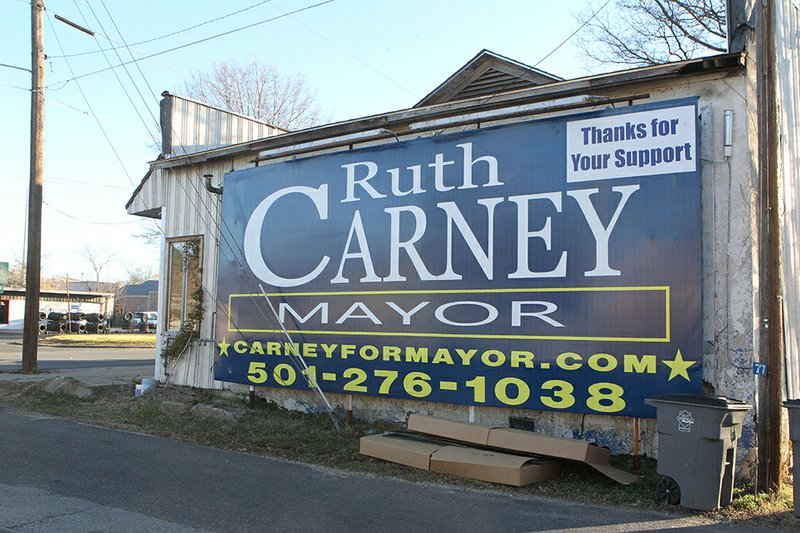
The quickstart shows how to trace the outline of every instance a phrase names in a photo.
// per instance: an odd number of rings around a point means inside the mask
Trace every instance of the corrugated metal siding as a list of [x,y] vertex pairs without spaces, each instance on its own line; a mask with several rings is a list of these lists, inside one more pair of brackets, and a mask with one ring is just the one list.
[[171,126],[162,122],[162,135],[166,138],[163,147],[167,156],[179,156],[272,136],[285,131],[261,121],[218,109],[196,101],[173,95],[166,94],[161,106],[166,106],[166,113],[162,109],[162,120],[171,120]]
[[139,214],[151,212],[159,209],[163,206],[164,188],[162,171],[158,169],[154,169],[145,177],[131,203],[127,208],[128,214]]
[[779,163],[784,195],[783,202],[783,284],[787,394],[791,398],[800,398],[800,82],[800,4],[796,1],[783,0],[775,3],[775,18],[774,22],[776,45],[778,106],[780,117],[780,150]]
[[[207,388],[221,388],[221,383],[214,382],[212,369],[215,345],[210,339],[214,338],[213,325],[217,308],[216,278],[218,268],[220,224],[222,201],[221,196],[209,192],[205,189],[202,176],[206,174],[214,174],[213,184],[218,184],[224,174],[234,168],[239,169],[247,167],[249,158],[241,156],[238,160],[164,170],[164,207],[162,221],[165,240],[196,236],[202,238],[202,281],[204,288],[204,302],[205,314],[200,333],[200,342],[193,343],[175,364],[169,368],[169,383]],[[167,253],[169,249],[166,245],[162,250],[161,280],[169,279]],[[166,317],[164,284],[160,284],[159,305],[159,316]],[[164,382],[167,378],[162,365],[157,362],[158,378]],[[157,349],[159,354],[167,336],[160,331]]]
[[[196,236],[202,238],[202,282],[205,289],[204,301],[205,315],[201,327],[199,342],[193,342],[175,364],[165,369],[157,357],[156,375],[160,380],[175,384],[219,389],[222,384],[214,382],[212,368],[214,354],[213,323],[217,311],[216,292],[217,263],[219,252],[221,197],[205,190],[203,174],[212,174],[214,184],[218,185],[227,171],[246,167],[251,156],[241,156],[234,160],[221,160],[210,164],[152,170],[144,180],[128,208],[128,213],[160,216],[164,238],[162,242],[160,274],[162,280],[168,280],[167,242],[172,239]],[[162,146],[165,157],[183,155],[271,136],[285,132],[280,129],[259,121],[224,111],[186,98],[165,94],[161,111],[163,135]],[[158,296],[159,328],[164,326],[166,314],[166,284],[160,283]],[[156,353],[160,354],[164,344],[169,338],[169,333],[159,329]]]

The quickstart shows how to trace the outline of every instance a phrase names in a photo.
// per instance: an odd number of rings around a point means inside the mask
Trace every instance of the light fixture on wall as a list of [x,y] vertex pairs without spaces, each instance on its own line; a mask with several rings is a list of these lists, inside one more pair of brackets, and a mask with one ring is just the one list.
[[724,153],[724,157],[728,158],[732,156],[733,123],[733,110],[727,108],[724,112],[724,130],[723,135]]

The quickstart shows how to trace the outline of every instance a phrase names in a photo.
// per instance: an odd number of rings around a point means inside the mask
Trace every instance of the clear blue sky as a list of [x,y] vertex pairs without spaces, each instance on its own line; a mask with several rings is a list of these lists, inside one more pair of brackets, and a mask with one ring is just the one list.
[[[176,1],[47,0],[44,24],[46,62],[43,257],[43,274],[93,279],[92,270],[80,255],[86,245],[101,253],[116,255],[103,272],[103,279],[125,279],[127,269],[141,267],[158,271],[158,250],[131,236],[141,230],[137,218],[126,215],[124,205],[157,153],[152,136],[158,114],[158,96],[164,89],[180,95],[187,76],[226,59],[248,60],[254,57],[275,66],[286,75],[301,73],[316,92],[318,103],[333,121],[410,107],[484,48],[534,66],[581,25],[575,15],[584,10],[588,0],[553,3],[539,0],[339,0],[215,39],[176,50],[133,64],[64,83],[69,78],[121,63],[114,52],[96,53],[100,46],[107,48],[110,41],[134,43],[165,35],[257,4],[259,0],[233,0],[225,2]],[[0,178],[2,182],[2,230],[0,234],[0,262],[22,258],[29,161],[30,81],[29,73],[0,67],[0,95],[2,107]],[[273,0],[239,14],[131,48],[137,58],[156,53],[312,5],[321,0]],[[0,63],[30,68],[30,5],[24,0],[2,0]],[[537,67],[568,79],[589,73],[571,40]],[[53,19],[56,13],[98,33],[97,40]],[[96,52],[64,59],[58,55]],[[119,49],[121,59],[130,60],[127,50]],[[95,113],[109,141],[93,118]]]

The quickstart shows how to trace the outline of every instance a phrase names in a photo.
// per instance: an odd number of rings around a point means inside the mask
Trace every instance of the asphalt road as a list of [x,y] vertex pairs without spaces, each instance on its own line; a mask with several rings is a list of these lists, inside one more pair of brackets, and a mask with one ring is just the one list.
[[[155,360],[155,348],[128,348],[56,347],[39,345],[38,350],[38,367],[40,371],[47,373],[56,373],[61,370],[70,371],[78,369],[91,369],[133,367],[149,369],[151,375]],[[0,372],[16,372],[21,369],[22,349],[20,334],[12,334],[3,332],[0,336]]]
[[[270,531],[425,532],[429,531],[490,532],[557,531],[616,532],[669,530],[698,532],[731,531],[731,526],[711,523],[701,518],[677,518],[672,516],[538,498],[521,498],[493,491],[477,491],[346,473],[136,434],[100,428],[39,415],[24,414],[0,405],[0,532],[103,532]],[[66,348],[41,347],[39,353],[40,374],[29,378],[40,379],[49,373],[73,376],[89,384],[129,383],[132,375],[153,375],[153,349]],[[19,339],[0,334],[0,372],[19,369],[21,358]],[[29,379],[19,374],[0,374],[0,379]],[[736,531],[761,531],[737,524]]]
[[[731,525],[710,524],[698,518],[677,518],[657,513],[603,507],[539,498],[521,498],[490,491],[477,491],[438,485],[418,484],[393,479],[359,475],[86,425],[43,416],[22,414],[0,405],[0,529],[23,532],[257,531],[306,532],[329,531],[366,532],[418,531],[507,532],[568,530],[589,531],[731,531]],[[735,531],[759,531],[737,525]]]

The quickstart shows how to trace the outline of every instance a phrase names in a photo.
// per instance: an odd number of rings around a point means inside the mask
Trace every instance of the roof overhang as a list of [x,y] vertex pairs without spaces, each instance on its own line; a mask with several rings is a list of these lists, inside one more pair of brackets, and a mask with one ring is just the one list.
[[[697,75],[742,69],[746,54],[734,53],[620,71],[555,82],[539,86],[495,94],[488,98],[484,96],[448,103],[405,109],[307,129],[184,156],[161,159],[151,162],[151,169],[180,167],[233,156],[253,155],[253,161],[257,160],[257,154],[304,144],[313,143],[314,150],[333,146],[327,141],[338,139],[341,144],[352,143],[361,133],[372,132],[379,136],[391,137],[403,133],[420,130],[412,127],[421,122],[465,115],[538,102],[551,101],[581,95],[596,99],[586,105],[601,105],[606,99],[593,96],[602,91],[628,86],[633,93],[640,84],[690,75]],[[548,107],[547,112],[555,110]]]
[[[103,303],[109,299],[114,297],[114,293],[58,290],[40,290],[39,301],[64,302]],[[25,300],[27,291],[23,288],[10,288],[6,287],[2,294],[2,299],[15,300]]]

